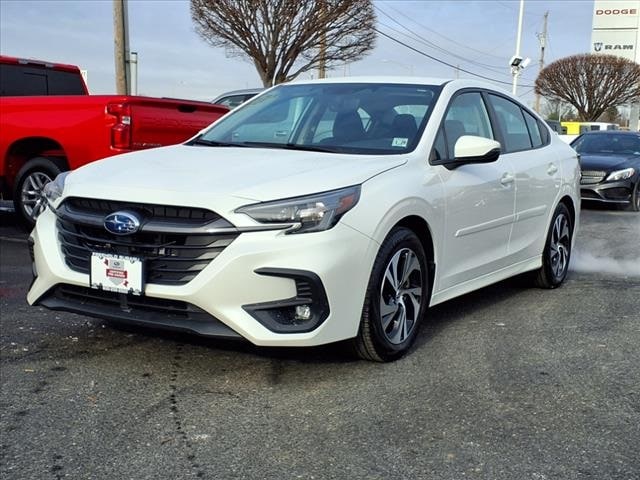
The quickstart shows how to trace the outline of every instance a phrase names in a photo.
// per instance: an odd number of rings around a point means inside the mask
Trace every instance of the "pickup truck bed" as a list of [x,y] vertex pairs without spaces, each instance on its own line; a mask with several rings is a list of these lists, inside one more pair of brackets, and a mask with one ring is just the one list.
[[[0,89],[12,96],[0,96],[0,184],[3,199],[13,199],[17,214],[29,225],[33,224],[41,206],[39,202],[41,188],[62,171],[74,169],[93,161],[130,151],[175,144],[185,141],[229,111],[228,108],[206,102],[121,95],[88,95],[78,67],[20,60],[9,57],[0,57],[0,64],[3,68],[3,82],[11,84]],[[59,68],[68,78],[75,73],[74,83],[80,86],[74,95],[62,95],[15,96],[20,82],[31,85],[31,91],[50,92],[55,84],[51,72]],[[45,72],[34,80],[34,72]]]

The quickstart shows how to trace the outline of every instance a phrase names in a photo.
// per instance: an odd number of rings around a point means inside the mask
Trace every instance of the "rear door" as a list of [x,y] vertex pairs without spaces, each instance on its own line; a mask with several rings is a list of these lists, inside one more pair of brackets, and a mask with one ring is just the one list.
[[[515,191],[514,177],[509,159],[501,155],[496,162],[481,164],[466,164],[450,170],[443,166],[439,170],[445,190],[445,232],[442,256],[438,266],[440,270],[440,284],[435,287],[440,291],[504,268],[508,249],[508,242],[514,215]],[[496,139],[482,94],[474,91],[465,91],[452,99],[437,136],[431,158],[431,164],[441,163],[447,159],[453,159],[455,143],[462,135],[472,135]]]
[[489,105],[493,111],[501,144],[503,148],[503,156],[509,160],[515,173],[516,205],[514,222],[509,244],[509,255],[512,262],[523,261],[539,255],[546,235],[548,218],[561,184],[561,174],[558,160],[549,143],[548,130],[539,124],[537,119],[515,102],[501,95],[491,93],[487,95]]

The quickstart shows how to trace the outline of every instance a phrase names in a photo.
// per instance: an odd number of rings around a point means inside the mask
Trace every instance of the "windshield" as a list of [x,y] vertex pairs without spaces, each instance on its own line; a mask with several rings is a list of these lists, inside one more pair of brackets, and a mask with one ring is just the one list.
[[572,145],[575,150],[581,154],[610,154],[633,155],[640,155],[640,135],[632,134],[586,134],[578,138]]
[[335,84],[281,85],[258,97],[223,118],[215,126],[191,143],[205,145],[279,148],[359,154],[391,154],[404,153],[415,149],[441,87],[434,86],[372,83],[345,83]]

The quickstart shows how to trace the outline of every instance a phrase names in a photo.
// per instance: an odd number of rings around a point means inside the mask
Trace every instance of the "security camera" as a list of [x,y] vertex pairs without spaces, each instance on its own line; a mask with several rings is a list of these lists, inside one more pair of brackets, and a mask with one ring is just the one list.
[[511,59],[509,63],[511,67],[516,68],[522,69],[527,67],[530,63],[531,62],[530,58],[525,58],[518,56],[512,56]]
[[523,62],[523,58],[519,56],[512,56],[510,62],[510,66],[515,67],[519,67],[522,62]]

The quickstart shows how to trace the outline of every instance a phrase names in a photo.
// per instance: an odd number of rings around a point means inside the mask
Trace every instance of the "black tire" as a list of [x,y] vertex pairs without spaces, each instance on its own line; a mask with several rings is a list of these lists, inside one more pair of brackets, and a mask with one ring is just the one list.
[[[360,325],[357,337],[352,340],[352,346],[357,356],[366,360],[385,362],[396,360],[406,353],[414,342],[428,305],[429,295],[429,287],[428,262],[423,248],[418,238],[410,229],[396,226],[389,234],[380,248],[375,261],[367,288]],[[401,282],[392,282],[386,275],[388,269],[392,273],[394,259],[396,275],[406,267],[409,273],[401,276]],[[384,321],[381,312],[383,304],[387,312]],[[392,285],[396,283],[400,283],[397,289]],[[415,301],[419,297],[418,308]],[[394,313],[388,312],[395,309]]]
[[37,198],[45,184],[54,179],[63,169],[60,160],[43,157],[35,157],[25,163],[16,176],[13,195],[13,200],[17,217],[25,227],[29,229],[33,228],[37,216],[42,210],[42,205],[38,203]]
[[565,279],[568,271],[571,254],[572,239],[573,233],[573,222],[568,208],[561,202],[555,211],[550,224],[542,256],[542,265],[540,269],[534,273],[534,282],[537,287],[547,289],[553,289],[559,286]]

